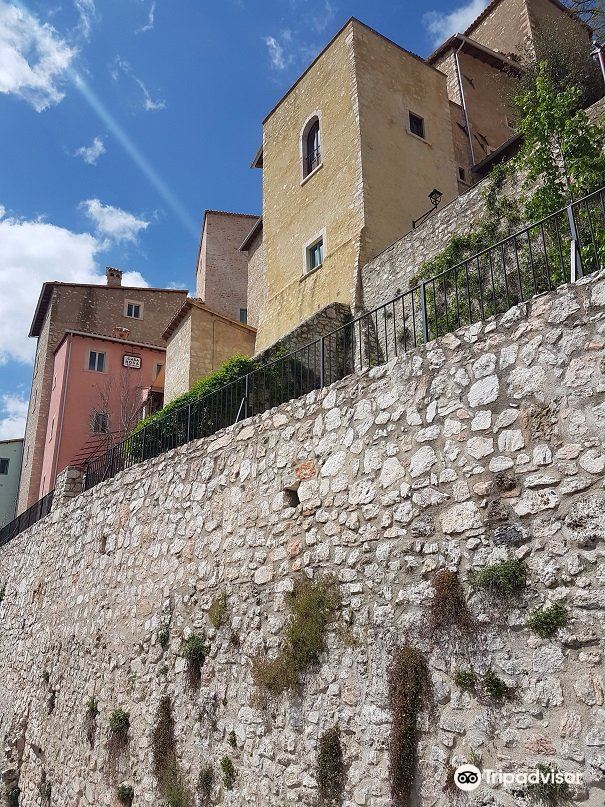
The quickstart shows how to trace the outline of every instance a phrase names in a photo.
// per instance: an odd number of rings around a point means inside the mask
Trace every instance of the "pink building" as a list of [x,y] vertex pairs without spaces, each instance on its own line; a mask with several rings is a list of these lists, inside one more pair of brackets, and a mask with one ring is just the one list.
[[54,352],[54,370],[39,494],[40,499],[54,488],[56,476],[68,465],[82,465],[107,450],[129,433],[139,420],[143,403],[151,389],[155,389],[162,376],[165,362],[165,349],[147,344],[130,341],[122,329],[116,329],[114,337],[96,335],[68,330]]

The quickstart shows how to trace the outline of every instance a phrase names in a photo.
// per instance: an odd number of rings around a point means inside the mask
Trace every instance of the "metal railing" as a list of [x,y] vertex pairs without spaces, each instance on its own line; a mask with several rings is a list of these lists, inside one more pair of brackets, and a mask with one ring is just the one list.
[[37,502],[11,522],[0,529],[0,546],[4,545],[50,513],[53,501],[54,491],[51,491],[44,497]]
[[[401,294],[384,304],[305,346],[258,368],[216,391],[173,410],[133,434],[87,465],[85,483],[86,491],[134,465],[198,438],[210,436],[221,429],[335,382],[357,371],[378,365],[458,328],[504,312],[519,303],[605,266],[605,188],[542,220],[514,233],[497,243]],[[0,546],[49,513],[53,498],[51,493],[0,531]]]
[[605,265],[605,193],[603,189],[538,222],[528,226],[462,262],[419,284],[386,303],[307,345],[256,369],[216,391],[172,411],[127,438],[87,466],[85,488],[89,489],[127,468],[195,439],[210,436],[221,429],[330,384],[354,372],[380,364],[458,328],[504,312],[513,306]]

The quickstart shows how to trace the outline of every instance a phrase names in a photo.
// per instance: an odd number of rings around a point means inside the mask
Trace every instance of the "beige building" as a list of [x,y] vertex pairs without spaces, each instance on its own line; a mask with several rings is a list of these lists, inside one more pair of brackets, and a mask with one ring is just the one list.
[[43,459],[47,443],[48,416],[52,390],[55,383],[54,353],[68,329],[107,337],[128,338],[132,341],[165,348],[166,344],[162,335],[187,297],[187,291],[178,290],[122,287],[121,282],[122,272],[116,269],[107,268],[107,285],[101,285],[48,282],[43,285],[29,335],[37,339],[37,343],[24,444],[23,463],[19,490],[18,513],[22,512],[38,500],[42,476]]
[[194,383],[220,367],[228,360],[237,355],[251,356],[254,352],[256,330],[248,325],[238,322],[212,310],[198,299],[188,299],[174,318],[164,334],[167,344],[164,390],[164,404],[168,403],[184,393],[188,392]]
[[424,61],[357,20],[350,19],[263,121],[263,143],[252,164],[263,171],[263,215],[240,247],[248,257],[248,298],[254,311],[250,320],[257,328],[256,353],[280,343],[290,348],[297,341],[291,335],[303,322],[305,331],[321,335],[321,312],[334,304],[361,311],[360,268],[408,231],[430,207],[429,192],[439,190],[442,207],[467,190],[487,173],[495,160],[507,155],[519,140],[514,131],[516,121],[510,100],[523,55],[537,51],[540,35],[555,31],[566,37],[580,37],[589,47],[589,29],[557,0],[493,0],[467,30],[452,37]]

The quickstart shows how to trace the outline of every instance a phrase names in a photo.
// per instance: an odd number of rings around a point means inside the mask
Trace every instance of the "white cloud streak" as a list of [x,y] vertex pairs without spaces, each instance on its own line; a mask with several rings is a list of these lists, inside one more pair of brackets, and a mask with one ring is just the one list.
[[142,106],[147,111],[155,111],[165,109],[167,103],[162,99],[153,99],[148,89],[144,83],[133,71],[131,64],[117,55],[110,65],[110,75],[114,81],[118,81],[121,74],[128,76],[139,88],[143,96]]
[[488,5],[489,0],[469,0],[468,3],[448,13],[434,11],[430,11],[424,14],[423,19],[424,24],[431,36],[434,45],[438,45],[456,33],[463,33]]
[[85,163],[92,166],[96,165],[99,159],[106,151],[106,150],[103,140],[99,137],[95,137],[89,146],[83,146],[76,150],[74,156],[80,157]]
[[155,20],[156,4],[155,0],[151,4],[148,15],[147,23],[134,32],[138,34],[147,32],[153,29],[155,24]]
[[60,37],[55,29],[48,24],[42,24],[26,10],[4,0],[0,0],[0,93],[17,96],[29,103],[36,111],[41,112],[60,102],[64,96],[62,88],[77,50]]
[[[56,225],[38,220],[24,220],[6,216],[2,207],[0,218],[0,365],[11,360],[24,363],[31,363],[36,343],[27,334],[43,282],[53,280],[69,282],[101,284],[105,283],[104,274],[97,264],[97,257],[106,244],[91,233],[76,233]],[[148,285],[138,271],[124,275],[124,285],[141,286]]]
[[13,394],[3,394],[0,398],[0,440],[10,440],[24,437],[28,406],[28,400]]
[[267,47],[272,67],[276,70],[281,71],[288,67],[292,60],[292,56],[285,53],[283,45],[273,36],[269,36],[265,38],[265,43]]
[[90,39],[93,23],[96,18],[96,13],[95,0],[74,0],[74,5],[78,13],[79,17],[78,33],[86,40]]
[[136,243],[141,232],[145,231],[149,226],[150,222],[136,217],[132,214],[117,207],[103,204],[99,199],[91,199],[82,202],[80,206],[84,211],[93,224],[97,235],[105,239],[108,243]]

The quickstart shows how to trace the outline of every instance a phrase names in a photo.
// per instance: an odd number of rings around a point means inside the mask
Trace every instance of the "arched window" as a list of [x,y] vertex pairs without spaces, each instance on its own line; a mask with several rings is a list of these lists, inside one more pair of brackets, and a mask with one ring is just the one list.
[[321,164],[321,149],[320,126],[319,119],[315,117],[310,120],[305,128],[303,136],[303,174],[305,178]]

